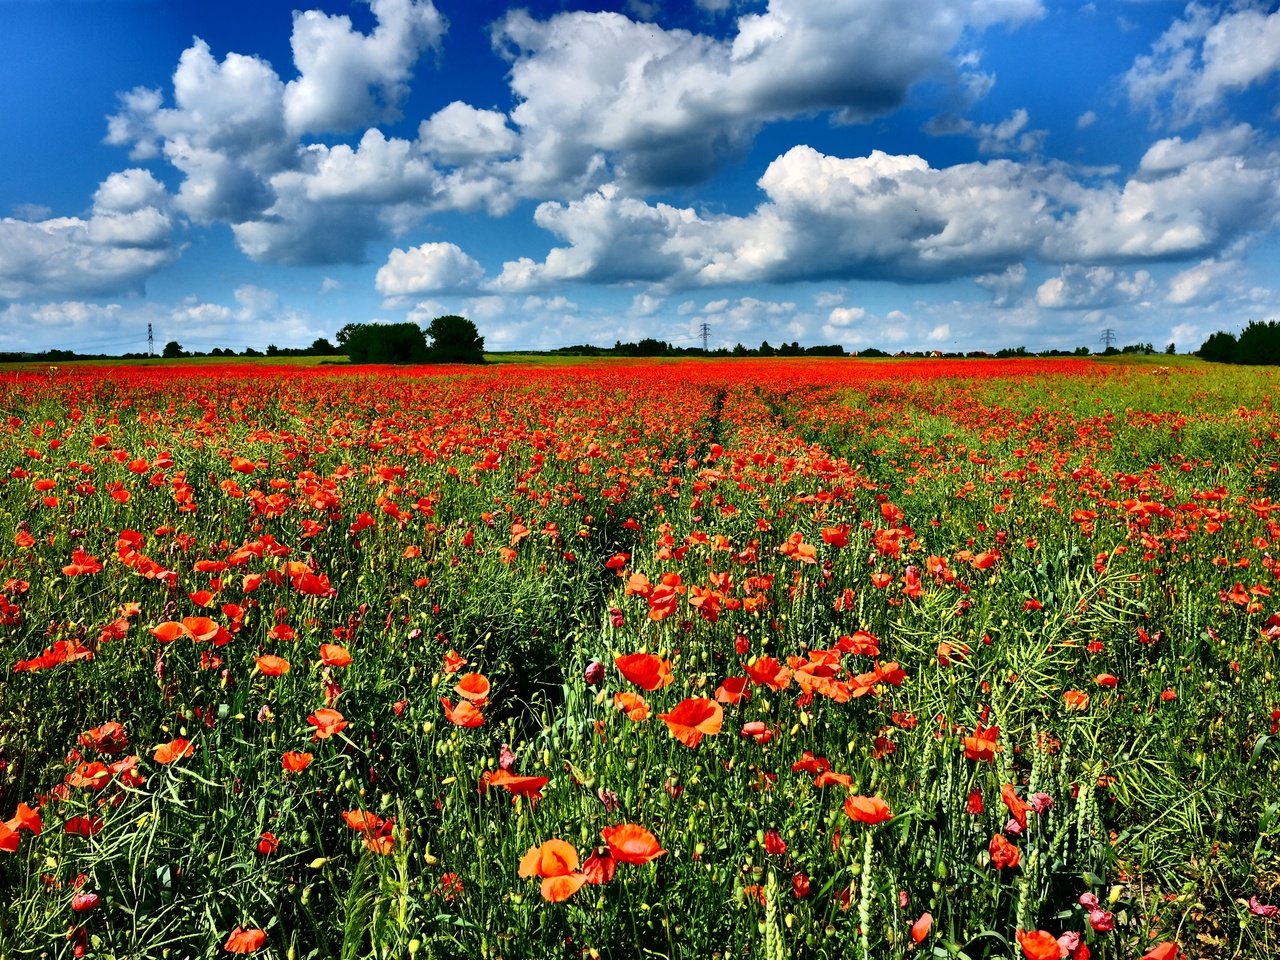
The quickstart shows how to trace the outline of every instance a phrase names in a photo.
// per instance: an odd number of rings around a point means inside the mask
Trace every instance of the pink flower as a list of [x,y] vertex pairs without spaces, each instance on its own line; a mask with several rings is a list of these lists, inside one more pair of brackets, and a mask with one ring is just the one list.
[[1260,903],[1255,895],[1250,897],[1249,904],[1249,908],[1252,915],[1268,918],[1273,918],[1280,914],[1280,907],[1274,905],[1264,904]]

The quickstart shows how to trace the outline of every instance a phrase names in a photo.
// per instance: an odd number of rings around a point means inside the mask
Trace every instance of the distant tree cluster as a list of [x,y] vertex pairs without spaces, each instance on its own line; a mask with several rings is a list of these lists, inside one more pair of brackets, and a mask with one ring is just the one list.
[[1267,321],[1251,321],[1242,331],[1238,338],[1229,332],[1220,331],[1213,334],[1202,344],[1196,354],[1203,359],[1215,362],[1250,365],[1280,365],[1280,321]]
[[[216,348],[206,351],[188,351],[177,341],[169,341],[163,346],[161,356],[166,359],[191,358],[277,357],[320,356],[337,356],[341,352],[326,338],[317,338],[310,346],[297,348],[282,348],[272,344],[267,347],[265,352],[249,346],[239,353],[229,348]],[[130,359],[146,358],[147,354],[125,354],[123,358]]]
[[363,323],[349,323],[337,332],[338,348],[353,363],[363,364],[374,363],[484,363],[484,341],[473,322],[460,316],[450,315],[435,318],[425,331],[418,324],[409,322],[393,324]]

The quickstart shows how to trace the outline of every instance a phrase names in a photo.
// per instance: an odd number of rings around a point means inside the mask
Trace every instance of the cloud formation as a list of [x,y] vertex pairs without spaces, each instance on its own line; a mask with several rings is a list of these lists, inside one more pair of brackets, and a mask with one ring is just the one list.
[[174,239],[169,199],[162,185],[147,171],[135,168],[109,175],[99,186],[88,217],[57,217],[40,220],[0,219],[0,300],[105,296],[140,292],[147,278],[176,259],[179,251]]

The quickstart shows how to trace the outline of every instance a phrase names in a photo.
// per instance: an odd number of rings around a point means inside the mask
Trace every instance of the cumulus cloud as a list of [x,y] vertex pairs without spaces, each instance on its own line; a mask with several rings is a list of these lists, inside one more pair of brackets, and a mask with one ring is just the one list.
[[1027,279],[1027,269],[1024,263],[1014,263],[1001,272],[984,274],[975,277],[975,283],[992,295],[991,306],[1003,309],[1014,306],[1021,298]]
[[1218,294],[1224,281],[1234,276],[1239,268],[1239,262],[1208,258],[1193,266],[1178,273],[1170,280],[1166,297],[1168,303],[1180,306],[1196,303],[1202,303]]
[[10,218],[0,219],[0,299],[12,300],[47,297],[89,297],[141,292],[146,279],[178,258],[167,196],[162,185],[146,170],[132,169],[112,174],[98,186],[89,217],[58,217],[33,221]]
[[107,143],[129,147],[135,159],[162,156],[183,175],[173,206],[198,224],[229,222],[241,251],[256,260],[290,264],[360,262],[367,241],[420,218],[438,189],[438,174],[417,145],[367,128],[357,144],[303,144],[302,134],[362,127],[396,117],[412,68],[422,52],[438,43],[445,23],[429,0],[370,0],[377,25],[368,36],[353,29],[349,18],[308,11],[295,14],[292,47],[299,76],[287,83],[261,58],[230,52],[220,61],[199,37],[181,56],[173,77],[173,104],[167,107],[162,92],[141,87],[120,96],[120,110],[108,120]]
[[[59,301],[36,304],[11,302],[0,309],[0,348],[11,350],[36,350],[51,346],[63,348],[97,349],[107,344],[117,345],[128,335],[123,324],[125,309],[119,304],[99,304],[80,301]],[[145,335],[136,346],[140,349],[145,341]]]
[[1273,80],[1280,67],[1280,13],[1249,4],[1214,7],[1191,2],[1181,19],[1175,21],[1153,45],[1151,53],[1137,58],[1123,81],[1132,105],[1148,110],[1180,126],[1221,111],[1226,96]]
[[733,35],[723,40],[682,30],[665,30],[611,13],[566,12],[541,22],[524,11],[510,13],[495,27],[494,45],[511,59],[511,87],[519,101],[511,115],[524,145],[516,180],[546,192],[554,185],[572,185],[576,193],[606,177],[634,187],[659,188],[695,183],[707,178],[723,158],[743,149],[762,122],[827,110],[847,122],[863,121],[898,108],[918,81],[954,70],[949,56],[967,32],[1000,23],[1016,23],[1042,15],[1039,0],[918,0],[908,6],[888,0],[771,0],[764,12],[740,15]]
[[1205,162],[1224,156],[1241,156],[1248,152],[1255,138],[1256,131],[1247,123],[1240,123],[1230,127],[1206,132],[1186,142],[1180,135],[1159,140],[1147,149],[1140,161],[1138,173],[1140,177],[1149,179],[1180,171],[1195,163]]
[[473,287],[482,279],[484,272],[480,264],[455,244],[444,242],[423,244],[406,250],[397,248],[392,250],[385,265],[378,270],[375,281],[377,291],[386,297],[414,296]]
[[507,126],[507,115],[495,110],[481,110],[459,101],[454,101],[420,124],[419,140],[424,150],[445,164],[455,166],[511,155],[515,151],[518,141],[517,134]]
[[317,10],[295,11],[290,48],[300,76],[286,84],[283,98],[284,114],[290,130],[296,133],[340,132],[398,118],[401,101],[407,93],[412,69],[423,52],[438,45],[447,25],[430,0],[369,0],[378,25],[369,36],[354,30],[349,16],[329,15]]
[[1049,309],[1098,309],[1132,302],[1148,295],[1155,287],[1149,271],[1139,270],[1131,275],[1104,266],[1086,267],[1072,265],[1063,268],[1058,276],[1050,278],[1038,287],[1035,298],[1038,306]]
[[[842,279],[885,279],[916,283],[975,276],[1002,306],[1012,303],[1026,277],[1017,268],[1031,258],[1054,264],[1099,264],[1187,259],[1212,255],[1280,223],[1280,167],[1270,155],[1191,157],[1171,172],[1116,181],[1076,177],[1068,167],[997,160],[935,168],[918,156],[894,156],[876,150],[864,157],[840,158],[798,145],[773,161],[758,181],[765,199],[747,216],[718,215],[640,200],[611,184],[569,203],[546,202],[538,207],[534,221],[563,241],[540,262],[525,257],[505,264],[494,288],[526,291],[559,282],[619,283],[641,281],[673,288],[736,283]],[[1043,294],[1056,303],[1067,295]]]

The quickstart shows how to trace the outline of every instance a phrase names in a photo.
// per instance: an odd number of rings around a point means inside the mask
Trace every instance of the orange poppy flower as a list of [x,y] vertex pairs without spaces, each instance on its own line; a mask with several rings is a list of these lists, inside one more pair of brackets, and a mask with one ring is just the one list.
[[456,684],[455,689],[459,696],[479,706],[484,704],[490,691],[490,683],[483,673],[474,672],[462,675]]
[[325,643],[320,646],[320,656],[323,663],[328,666],[339,668],[346,667],[352,663],[352,658],[349,652],[343,645]]
[[542,798],[542,790],[550,780],[546,777],[517,775],[509,771],[500,769],[490,774],[485,782],[487,786],[501,787],[509,791],[512,795],[513,804],[519,796],[528,796],[533,802]]
[[320,708],[307,717],[307,722],[315,728],[312,738],[313,742],[326,739],[348,727],[348,722],[339,711],[328,708]]
[[671,664],[652,654],[636,653],[615,657],[615,664],[625,678],[645,690],[651,692],[667,686],[675,680],[671,672]]
[[165,621],[148,630],[161,642],[166,644],[185,636],[191,636],[184,624],[173,621]]
[[292,668],[290,663],[287,659],[274,655],[269,654],[256,657],[257,667],[264,676],[275,677],[280,676],[288,672]]
[[1024,957],[1028,960],[1058,960],[1062,955],[1058,941],[1051,933],[1041,930],[1028,931],[1018,930],[1016,936]]
[[474,728],[484,724],[484,717],[474,704],[465,700],[459,702],[455,708],[448,698],[442,698],[440,702],[445,712],[446,718],[455,725],[466,728]]
[[720,732],[723,720],[723,710],[715,701],[704,698],[686,698],[669,713],[659,714],[658,718],[664,721],[673,736],[690,748],[696,747],[704,735],[714,735]]
[[593,851],[583,865],[582,871],[586,878],[587,883],[593,885],[602,885],[612,881],[616,873],[618,861],[606,847]]
[[1081,711],[1085,710],[1089,706],[1090,698],[1087,693],[1077,690],[1067,690],[1063,696],[1064,704],[1068,710]]
[[640,695],[627,691],[621,691],[614,694],[614,701],[615,709],[625,711],[628,718],[633,721],[644,721],[650,716],[650,706]]
[[42,817],[38,809],[33,808],[21,801],[17,806],[15,816],[4,822],[3,826],[15,832],[25,830],[39,836],[43,829]]
[[644,865],[668,852],[661,848],[656,839],[649,831],[636,824],[625,823],[619,825],[607,827],[602,830],[602,835],[613,857],[619,862],[637,865]]
[[1010,784],[1004,784],[1001,788],[1001,797],[1011,815],[1024,829],[1027,825],[1027,812],[1031,809],[1031,805],[1018,797],[1014,786]]
[[912,938],[915,943],[920,943],[927,938],[931,930],[933,919],[929,912],[925,912],[913,923],[910,929],[910,933]]
[[8,826],[7,823],[0,823],[0,852],[15,853],[18,851],[20,843],[20,837],[19,833]]
[[194,751],[194,745],[184,738],[175,738],[167,743],[159,745],[153,748],[153,756],[156,763],[165,765],[192,755]]
[[735,705],[746,699],[750,699],[751,694],[748,685],[749,680],[745,677],[728,677],[716,688],[715,699],[722,704]]
[[518,874],[521,878],[540,877],[544,878],[568,875],[578,870],[579,858],[575,848],[564,840],[552,839],[528,850],[520,862]]
[[102,753],[109,754],[115,754],[120,752],[128,745],[128,738],[125,729],[119,722],[109,721],[100,726],[83,732],[79,735],[78,741],[82,747],[95,749]]
[[248,929],[237,926],[230,935],[222,948],[230,953],[239,954],[246,954],[258,951],[265,945],[267,938],[266,933],[260,929],[248,928]]
[[892,819],[892,814],[888,805],[884,800],[878,797],[871,797],[860,795],[855,795],[847,798],[844,804],[844,811],[853,821],[874,825]]
[[823,788],[834,785],[848,788],[852,786],[852,775],[841,773],[829,770],[825,770],[818,773],[814,780],[814,787]]
[[183,618],[182,625],[190,636],[197,641],[206,642],[218,639],[219,632],[222,628],[211,618],[203,616]]
[[746,665],[745,669],[750,678],[755,684],[769,687],[780,690],[789,686],[792,672],[771,656],[763,656],[758,658],[752,663]]
[[287,751],[282,756],[282,766],[285,771],[293,773],[298,773],[307,768],[311,763],[313,759],[313,754],[306,752],[301,752]]
[[988,851],[992,862],[998,869],[1013,868],[1018,866],[1021,857],[1020,850],[1015,846],[1005,839],[1004,835],[994,834],[989,844]]
[[566,900],[576,892],[581,886],[587,882],[587,876],[583,873],[573,873],[561,876],[545,878],[541,881],[540,890],[542,897],[550,903],[557,903]]
[[980,724],[975,728],[974,735],[963,737],[963,742],[966,758],[975,761],[993,762],[996,753],[1003,752],[1003,747],[998,744],[999,726],[994,726],[984,729]]
[[1181,952],[1176,942],[1164,942],[1153,947],[1144,954],[1139,960],[1183,960],[1184,956]]

